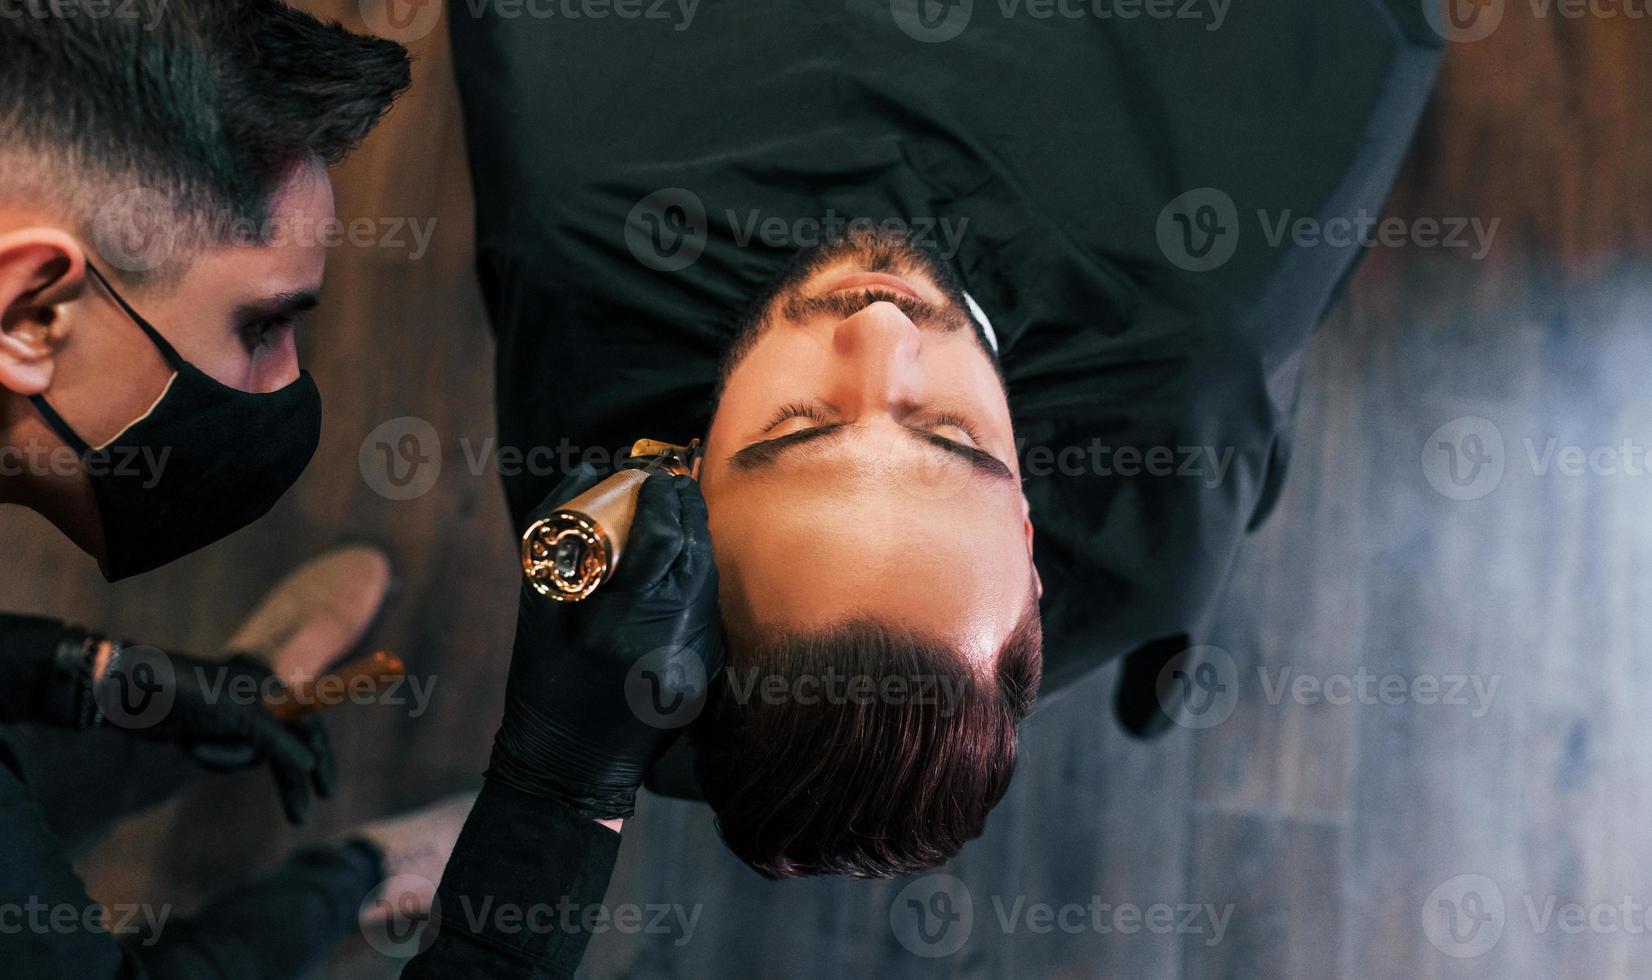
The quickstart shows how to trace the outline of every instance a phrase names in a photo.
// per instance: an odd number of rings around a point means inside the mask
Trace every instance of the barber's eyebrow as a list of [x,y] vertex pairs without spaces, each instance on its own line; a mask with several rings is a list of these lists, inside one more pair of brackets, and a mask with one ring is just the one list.
[[[769,467],[804,445],[840,436],[848,427],[848,423],[833,423],[804,429],[782,436],[748,445],[730,455],[729,462],[736,469],[750,471]],[[1013,480],[1013,475],[1006,464],[990,454],[978,449],[914,427],[903,426],[904,431],[924,445],[962,460],[977,472],[996,480]]]

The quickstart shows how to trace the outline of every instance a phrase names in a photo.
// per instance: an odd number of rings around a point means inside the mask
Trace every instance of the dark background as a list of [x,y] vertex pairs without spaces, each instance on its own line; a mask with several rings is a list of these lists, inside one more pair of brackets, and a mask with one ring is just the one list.
[[[1512,0],[1495,34],[1451,46],[1388,215],[1500,219],[1492,250],[1477,262],[1463,250],[1374,247],[1310,348],[1294,464],[1279,510],[1249,546],[1214,637],[1239,667],[1240,705],[1224,724],[1139,745],[1122,736],[1109,718],[1110,668],[1030,723],[1021,774],[988,830],[949,870],[970,887],[976,916],[970,941],[950,958],[916,957],[902,945],[890,911],[904,882],[762,882],[720,849],[705,808],[646,798],[627,838],[609,903],[674,903],[701,910],[693,937],[602,935],[584,965],[591,976],[1385,977],[1635,977],[1652,954],[1652,937],[1623,928],[1534,930],[1526,905],[1651,902],[1652,682],[1644,666],[1652,591],[1652,475],[1535,473],[1526,445],[1652,446],[1652,18],[1545,15]],[[390,706],[340,708],[330,719],[342,766],[341,794],[301,833],[283,826],[264,775],[219,779],[123,827],[78,862],[101,900],[192,903],[275,862],[291,847],[476,782],[499,713],[516,592],[512,545],[497,477],[470,460],[492,431],[491,346],[471,274],[470,189],[444,32],[415,41],[415,87],[362,151],[335,172],[340,217],[437,219],[430,253],[410,264],[406,248],[344,246],[333,251],[323,308],[300,343],[328,407],[321,449],[308,473],[271,516],[237,537],[161,572],[113,587],[38,518],[8,509],[0,534],[8,568],[0,609],[48,613],[163,645],[210,652],[286,569],[333,542],[378,541],[396,560],[397,585],[374,637],[435,683],[436,703],[422,719]],[[1317,675],[1470,675],[1499,684],[1488,712],[1438,704],[1270,704],[1256,668]],[[998,905],[1085,903],[1234,903],[1226,936],[1003,931]],[[1463,502],[1436,493],[1422,469],[1426,439],[1446,421],[1468,415],[1490,418],[1506,440],[1506,474],[1491,494]],[[1503,937],[1483,956],[1451,958],[1429,943],[1423,924],[1431,891],[1458,874],[1485,875],[1507,902]],[[442,473],[426,495],[394,502],[370,487],[358,462],[369,432],[404,416],[427,420],[441,439]],[[330,977],[390,977],[396,967],[358,941],[335,957]],[[332,0],[300,5],[364,30],[357,2]]]

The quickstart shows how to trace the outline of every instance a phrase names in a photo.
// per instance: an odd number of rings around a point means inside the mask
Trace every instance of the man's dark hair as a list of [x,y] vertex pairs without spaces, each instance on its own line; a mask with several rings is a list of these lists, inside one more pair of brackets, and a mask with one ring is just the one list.
[[770,878],[833,874],[876,879],[908,875],[941,865],[982,832],[987,814],[1007,792],[1016,762],[1019,724],[1034,705],[1042,667],[1040,619],[1034,599],[990,667],[978,670],[950,646],[872,623],[852,623],[817,632],[760,635],[725,616],[729,660],[695,736],[699,753],[696,774],[726,845],[752,868]]
[[130,192],[141,190],[150,209],[158,201],[175,229],[186,229],[191,243],[219,244],[226,228],[262,225],[273,195],[300,165],[337,162],[364,137],[410,80],[407,52],[395,42],[356,35],[274,0],[173,0],[149,15],[110,7],[94,13],[68,0],[65,15],[44,0],[23,0],[0,24],[0,198],[57,204],[85,230]]

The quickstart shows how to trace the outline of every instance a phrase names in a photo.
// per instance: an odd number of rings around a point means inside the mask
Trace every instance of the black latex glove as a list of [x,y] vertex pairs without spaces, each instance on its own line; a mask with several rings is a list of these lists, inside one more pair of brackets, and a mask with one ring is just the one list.
[[178,744],[211,769],[239,769],[266,761],[270,766],[285,815],[294,825],[307,821],[314,793],[325,799],[331,795],[335,778],[335,765],[325,727],[316,715],[283,724],[262,708],[262,694],[281,688],[270,669],[259,660],[241,654],[219,662],[138,645],[121,650],[92,688],[98,709],[106,723],[139,737]]
[[[524,581],[502,725],[496,737],[488,777],[528,794],[555,800],[583,816],[602,820],[630,816],[644,773],[697,716],[711,677],[722,667],[722,644],[716,605],[717,583],[704,500],[694,479],[655,473],[641,487],[629,540],[613,576],[584,601],[565,604],[540,595]],[[537,520],[601,480],[594,470],[585,465],[550,494],[530,519]]]

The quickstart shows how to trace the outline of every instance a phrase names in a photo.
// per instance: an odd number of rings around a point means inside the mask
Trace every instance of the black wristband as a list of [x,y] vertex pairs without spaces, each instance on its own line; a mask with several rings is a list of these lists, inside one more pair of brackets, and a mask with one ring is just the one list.
[[[423,978],[478,977],[572,977],[594,931],[585,913],[602,907],[621,844],[621,835],[542,797],[528,795],[490,779],[483,786],[440,882],[435,905],[441,926],[432,947],[410,964],[403,976]],[[514,911],[514,922],[492,912]]]
[[501,784],[527,795],[556,803],[573,815],[590,820],[625,819],[634,815],[637,786],[607,787],[571,783],[546,772],[529,770],[515,763],[509,755],[500,752],[497,743],[484,778],[489,782]]
[[100,715],[93,692],[92,670],[98,648],[104,638],[81,629],[71,627],[64,630],[53,657],[47,716],[57,723],[82,731],[94,728]]

